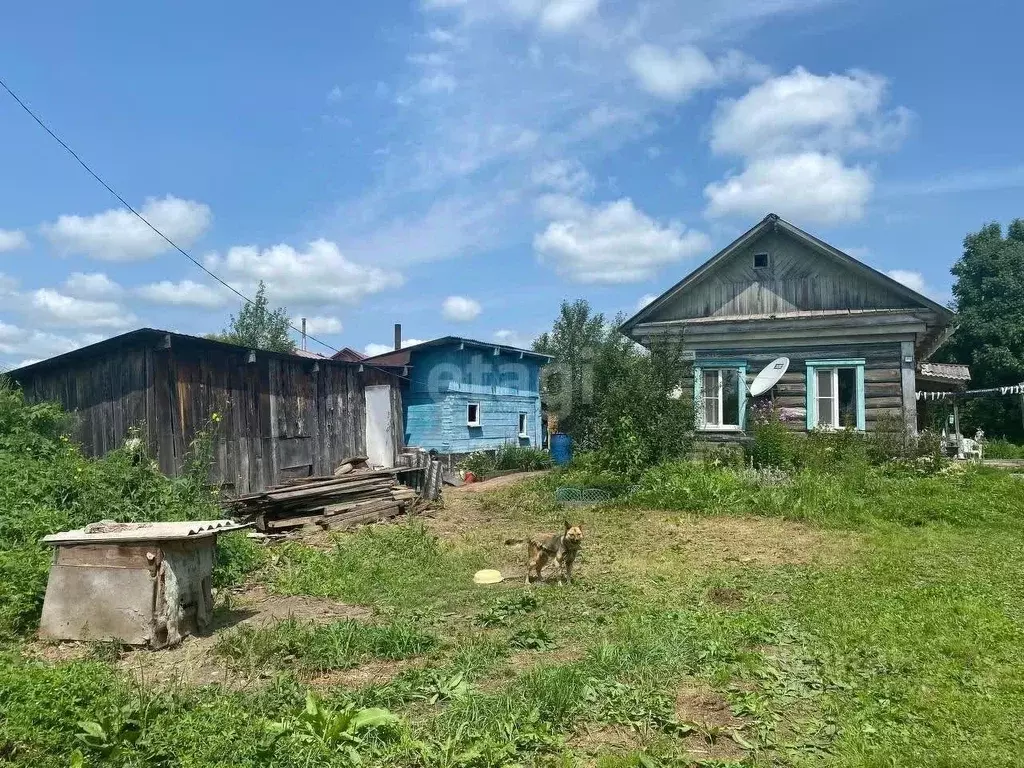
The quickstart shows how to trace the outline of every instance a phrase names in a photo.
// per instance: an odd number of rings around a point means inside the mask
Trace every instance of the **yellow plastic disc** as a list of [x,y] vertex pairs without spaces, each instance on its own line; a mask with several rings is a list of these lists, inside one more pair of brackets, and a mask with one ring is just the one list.
[[477,572],[474,576],[474,583],[483,585],[499,583],[499,582],[503,581],[503,576],[498,570],[490,569],[485,569]]

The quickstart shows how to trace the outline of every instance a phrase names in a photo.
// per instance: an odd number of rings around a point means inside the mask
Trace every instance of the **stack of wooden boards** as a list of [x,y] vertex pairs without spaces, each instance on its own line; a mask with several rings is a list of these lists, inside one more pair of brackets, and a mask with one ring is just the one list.
[[247,522],[254,522],[259,532],[271,533],[310,524],[341,529],[383,520],[405,512],[419,497],[415,490],[397,482],[396,475],[400,470],[353,469],[344,474],[329,478],[310,478],[271,488],[263,492],[238,497],[228,503],[230,513],[234,518]]

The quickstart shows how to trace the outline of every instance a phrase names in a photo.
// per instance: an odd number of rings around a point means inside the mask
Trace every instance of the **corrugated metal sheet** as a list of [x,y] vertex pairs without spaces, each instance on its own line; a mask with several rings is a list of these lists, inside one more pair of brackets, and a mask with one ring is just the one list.
[[107,543],[150,542],[189,539],[199,539],[248,527],[230,520],[219,520],[172,522],[122,523],[106,521],[89,525],[83,528],[49,535],[42,540],[46,543],[56,545],[78,543]]
[[934,378],[946,379],[956,381],[971,381],[971,376],[968,366],[957,364],[929,363],[921,363],[918,367],[918,373],[923,376]]

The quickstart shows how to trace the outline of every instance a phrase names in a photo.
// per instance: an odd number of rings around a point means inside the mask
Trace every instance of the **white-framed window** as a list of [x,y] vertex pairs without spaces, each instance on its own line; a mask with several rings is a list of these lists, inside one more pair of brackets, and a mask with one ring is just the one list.
[[700,378],[700,390],[701,424],[704,429],[738,430],[742,428],[743,399],[745,395],[744,369],[739,367],[722,367],[720,368],[701,368],[699,372]]
[[468,403],[467,408],[467,426],[472,427],[477,427],[481,426],[481,408],[479,403]]
[[519,413],[518,418],[518,434],[520,438],[528,437],[528,413]]
[[845,360],[841,361],[812,361],[807,363],[807,429],[839,429],[852,428],[861,430],[865,428],[864,385],[864,360]]

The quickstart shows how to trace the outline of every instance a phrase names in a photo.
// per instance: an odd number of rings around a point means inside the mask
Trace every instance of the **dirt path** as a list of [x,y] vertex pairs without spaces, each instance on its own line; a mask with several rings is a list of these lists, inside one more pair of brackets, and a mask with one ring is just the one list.
[[465,494],[483,493],[495,490],[545,475],[549,470],[514,473],[464,485],[458,488],[448,487],[444,488],[444,494],[457,496]]

